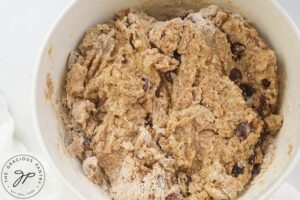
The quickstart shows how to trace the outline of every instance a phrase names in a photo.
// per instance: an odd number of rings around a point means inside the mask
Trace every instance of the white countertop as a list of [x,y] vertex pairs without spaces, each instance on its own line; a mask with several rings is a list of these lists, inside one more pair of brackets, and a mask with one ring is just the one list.
[[[33,73],[37,56],[43,41],[50,27],[62,11],[72,0],[0,0],[0,23],[1,27],[0,40],[0,92],[4,95],[8,102],[9,108],[15,120],[16,129],[15,134],[16,138],[24,143],[31,152],[39,153],[40,149],[36,139],[32,123],[31,114],[31,94]],[[280,3],[290,15],[300,28],[300,0],[278,0]],[[292,183],[300,192],[300,162],[286,181]]]

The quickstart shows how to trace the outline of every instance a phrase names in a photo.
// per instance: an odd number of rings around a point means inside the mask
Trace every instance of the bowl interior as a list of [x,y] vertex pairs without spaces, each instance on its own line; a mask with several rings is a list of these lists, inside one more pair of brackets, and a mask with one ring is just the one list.
[[[170,0],[164,1],[154,0],[116,0],[112,1],[100,0],[89,0],[81,1],[77,0],[68,8],[56,23],[47,39],[39,60],[35,80],[34,103],[34,115],[39,137],[50,162],[54,165],[57,171],[71,188],[83,199],[109,199],[109,197],[98,187],[86,179],[82,172],[81,166],[78,160],[70,157],[64,148],[63,141],[64,130],[60,121],[57,116],[57,107],[56,100],[60,92],[66,68],[66,64],[68,56],[71,50],[75,49],[87,28],[98,23],[102,23],[111,18],[115,12],[124,7],[143,7],[151,15],[159,16],[168,13],[176,13],[177,8],[191,8],[196,9],[204,4],[213,3],[225,7],[242,14],[252,22],[254,26],[258,29],[261,35],[277,53],[282,82],[281,106],[280,111],[284,116],[284,123],[276,141],[276,147],[273,161],[264,173],[258,176],[249,189],[242,195],[240,199],[262,199],[271,194],[274,189],[295,164],[298,157],[299,143],[298,130],[300,130],[300,123],[297,122],[300,116],[300,94],[297,88],[300,83],[298,76],[300,69],[300,60],[298,54],[300,51],[300,45],[298,33],[294,25],[291,21],[284,13],[275,1],[269,0],[226,0],[210,0],[206,1],[200,0]],[[49,90],[49,82],[54,86],[54,92],[50,99],[45,97],[45,91]]]

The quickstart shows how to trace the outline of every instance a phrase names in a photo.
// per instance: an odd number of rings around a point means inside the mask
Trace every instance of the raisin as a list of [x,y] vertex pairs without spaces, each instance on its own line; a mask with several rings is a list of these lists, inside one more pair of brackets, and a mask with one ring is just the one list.
[[91,143],[91,138],[90,138],[84,134],[83,136],[84,142],[83,144],[87,147],[89,147]]
[[120,62],[125,65],[125,63],[126,65],[128,61],[124,55],[124,59]]
[[154,45],[156,44],[153,44],[151,41],[150,44],[151,48],[158,48]]
[[243,84],[239,84],[241,85],[239,86],[242,91],[242,93],[245,99],[247,99],[251,97],[255,92],[255,89],[251,86],[247,84],[241,83]]
[[237,43],[233,43],[231,46],[231,50],[233,54],[233,59],[236,61],[240,59],[241,59],[241,55],[245,50],[245,46],[243,44],[236,42]]
[[260,97],[260,108],[263,110],[267,110],[268,109],[268,105],[266,97],[263,95]]
[[251,127],[249,123],[247,122],[242,122],[238,124],[235,130],[235,135],[243,140],[245,140],[247,138],[251,131]]
[[162,88],[162,84],[160,82],[160,84],[157,88],[155,92],[155,96],[158,97],[160,97],[160,93]]
[[256,148],[263,145],[264,142],[269,134],[268,132],[264,131],[263,131],[260,136],[256,144],[255,143],[255,148]]
[[143,89],[145,92],[149,90],[151,86],[151,85],[150,81],[146,78],[143,77],[142,80],[144,82],[143,87]]
[[268,135],[269,135],[269,132],[265,131],[261,134],[260,138],[263,142],[264,141],[266,140]]
[[261,82],[264,88],[267,89],[268,89],[271,83],[268,79],[263,79]]
[[256,175],[260,173],[261,169],[261,164],[254,164],[254,165],[251,172],[252,175]]
[[252,155],[248,158],[248,163],[251,165],[253,165],[256,159],[256,155],[254,154]]
[[264,130],[264,131],[261,132],[257,142],[254,146],[254,148],[257,148],[262,146],[264,142],[267,138],[270,133]]
[[179,54],[177,50],[175,52],[174,50],[173,57],[178,61],[179,61],[180,64],[181,62],[181,54]]
[[242,79],[242,75],[241,71],[237,68],[233,68],[230,72],[229,76],[230,80],[234,81],[234,82]]
[[150,126],[152,129],[153,123],[151,113],[147,113],[144,119],[145,119],[146,122],[145,123],[146,126]]
[[134,47],[133,38],[133,34],[130,34],[129,38],[129,42],[132,47],[133,49]]
[[237,165],[239,164],[235,164],[232,169],[231,173],[233,177],[238,177],[239,175],[244,173],[244,167],[242,166]]
[[167,71],[165,75],[167,80],[167,81],[173,84],[172,74],[171,76],[172,71],[168,71],[168,73]]
[[177,193],[170,193],[166,198],[166,200],[180,200],[180,195]]

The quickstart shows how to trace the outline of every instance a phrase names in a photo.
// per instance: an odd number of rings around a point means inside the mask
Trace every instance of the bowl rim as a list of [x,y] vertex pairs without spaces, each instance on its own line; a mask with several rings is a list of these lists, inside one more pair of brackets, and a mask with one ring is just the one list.
[[[73,0],[63,9],[54,22],[48,32],[40,48],[38,57],[37,58],[34,69],[33,76],[31,96],[32,115],[34,131],[39,144],[45,157],[51,168],[54,172],[65,185],[80,199],[85,200],[89,200],[81,193],[71,184],[69,182],[58,168],[55,163],[52,159],[47,149],[42,136],[41,132],[41,128],[38,119],[38,112],[36,100],[37,100],[37,85],[38,76],[42,60],[47,50],[47,46],[53,33],[56,29],[61,20],[65,17],[65,15],[71,11],[72,9],[80,0]],[[289,175],[296,166],[300,158],[300,149],[294,155],[292,159],[290,164],[287,166],[285,171],[280,175],[278,179],[268,186],[264,191],[259,194],[259,199],[266,199],[272,195],[275,191],[283,182]],[[300,41],[300,32],[297,26],[290,16],[279,3],[277,0],[268,0],[278,11],[292,29],[294,34],[297,36],[299,43]]]
[[72,0],[71,2],[67,4],[67,6],[63,9],[50,27],[44,39],[40,48],[38,56],[35,64],[35,68],[33,74],[31,101],[33,109],[32,110],[33,126],[38,143],[42,150],[43,155],[45,156],[48,163],[51,169],[58,178],[62,181],[64,185],[70,189],[75,195],[77,197],[82,200],[89,200],[81,193],[71,184],[69,182],[58,168],[55,163],[52,159],[50,154],[47,149],[41,133],[41,128],[38,119],[38,112],[36,100],[37,94],[37,86],[38,76],[41,64],[44,56],[47,51],[47,47],[50,41],[50,39],[53,33],[56,29],[59,23],[65,16],[68,12],[70,12],[79,0]]
[[[259,195],[261,195],[260,198],[262,199],[266,199],[272,195],[283,183],[283,182],[291,173],[296,166],[300,159],[300,150],[299,150],[295,152],[295,154],[292,159],[290,164],[287,166],[285,171],[271,184]],[[292,28],[293,32],[297,38],[299,43],[300,41],[300,33],[299,29],[291,17],[287,12],[279,3],[277,0],[269,0],[270,3],[274,5],[277,10],[282,14],[282,16],[291,28]]]

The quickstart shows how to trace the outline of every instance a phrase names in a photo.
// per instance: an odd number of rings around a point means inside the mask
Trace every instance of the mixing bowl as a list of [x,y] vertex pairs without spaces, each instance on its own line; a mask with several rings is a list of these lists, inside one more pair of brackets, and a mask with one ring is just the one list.
[[150,15],[175,14],[178,8],[196,9],[206,4],[213,3],[231,10],[240,13],[250,20],[268,44],[276,51],[281,77],[280,111],[284,117],[284,124],[275,142],[274,159],[265,172],[259,175],[245,192],[241,195],[239,199],[266,199],[275,190],[294,167],[299,158],[300,139],[299,135],[300,125],[300,94],[299,90],[300,82],[300,40],[299,33],[295,25],[275,0],[212,0],[208,1],[198,0],[115,0],[111,1],[103,0],[78,0],[71,3],[59,18],[51,30],[46,39],[37,62],[34,80],[33,109],[33,114],[37,136],[46,156],[56,172],[66,184],[82,199],[90,200],[109,199],[108,195],[98,186],[90,182],[83,174],[80,162],[75,158],[70,157],[64,148],[63,142],[64,134],[64,129],[57,115],[57,99],[63,84],[67,60],[70,51],[75,49],[87,28],[96,24],[105,22],[113,17],[114,13],[123,7],[139,7],[147,10]]

